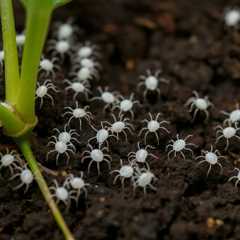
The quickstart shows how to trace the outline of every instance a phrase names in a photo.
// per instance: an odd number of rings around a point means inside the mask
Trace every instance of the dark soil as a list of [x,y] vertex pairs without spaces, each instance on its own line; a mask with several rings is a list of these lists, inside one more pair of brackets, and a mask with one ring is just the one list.
[[[60,205],[66,220],[77,239],[123,239],[128,240],[142,239],[146,240],[161,239],[240,239],[240,195],[233,183],[227,182],[234,167],[240,167],[239,142],[231,142],[229,150],[225,153],[223,143],[216,146],[227,159],[223,163],[223,172],[221,176],[215,167],[207,179],[207,165],[196,168],[197,161],[189,156],[185,161],[181,159],[168,160],[165,150],[165,144],[179,133],[183,136],[194,135],[191,141],[199,146],[193,153],[199,156],[201,149],[208,149],[215,141],[215,127],[225,119],[220,110],[232,111],[240,98],[240,32],[225,27],[221,16],[226,6],[234,6],[238,1],[220,0],[171,0],[166,1],[152,0],[99,0],[75,1],[67,7],[60,9],[54,16],[55,20],[65,20],[70,16],[74,17],[74,21],[79,28],[78,41],[90,40],[100,45],[103,57],[101,61],[103,68],[101,80],[92,84],[94,95],[98,85],[109,86],[127,96],[133,92],[143,105],[135,108],[135,118],[133,122],[136,129],[136,135],[129,137],[129,143],[119,142],[110,142],[111,154],[113,158],[112,169],[119,169],[119,158],[126,159],[128,152],[136,149],[136,142],[143,140],[136,136],[142,126],[141,120],[146,118],[148,112],[154,113],[163,112],[162,119],[170,121],[171,135],[161,137],[160,144],[153,152],[160,158],[150,162],[151,169],[158,179],[155,184],[157,192],[149,191],[145,196],[139,188],[134,198],[132,184],[126,184],[126,191],[122,194],[120,184],[113,185],[113,176],[109,175],[106,164],[101,167],[102,173],[98,178],[95,166],[88,177],[87,172],[88,161],[81,165],[81,154],[86,149],[87,139],[93,136],[94,132],[87,126],[81,133],[81,142],[76,155],[71,158],[70,164],[67,168],[62,161],[57,167],[53,156],[46,162],[46,154],[49,149],[46,145],[55,127],[62,129],[65,121],[61,116],[64,106],[73,104],[72,96],[65,95],[63,91],[55,96],[55,106],[53,107],[46,101],[42,110],[38,109],[39,123],[32,140],[37,159],[45,166],[55,171],[58,175],[57,179],[61,182],[68,172],[77,173],[84,170],[86,182],[91,183],[87,200],[81,198],[77,209],[73,203],[69,212],[65,211],[64,206]],[[44,239],[58,240],[63,239],[35,182],[25,195],[22,190],[14,191],[10,188],[15,183],[8,181],[7,172],[3,172],[3,176],[0,180],[0,240],[27,240]],[[148,96],[148,101],[143,101],[143,92],[135,92],[139,75],[145,73],[146,68],[157,69],[163,68],[163,76],[171,81],[169,85],[161,84],[161,97]],[[210,111],[210,120],[204,124],[204,115],[198,115],[194,124],[184,104],[191,95],[193,90],[197,90],[203,96],[207,94],[215,106]],[[90,103],[90,109],[95,115],[94,123],[98,125],[101,120],[110,120],[110,113],[103,114],[101,103]],[[55,83],[62,89],[62,79],[68,75],[68,63],[64,72],[59,72]],[[10,140],[1,137],[1,151],[7,147],[14,148],[14,144]],[[18,14],[18,29],[22,30],[23,14]],[[46,174],[47,179],[50,185],[54,177]],[[149,144],[156,146],[155,139],[150,139]]]

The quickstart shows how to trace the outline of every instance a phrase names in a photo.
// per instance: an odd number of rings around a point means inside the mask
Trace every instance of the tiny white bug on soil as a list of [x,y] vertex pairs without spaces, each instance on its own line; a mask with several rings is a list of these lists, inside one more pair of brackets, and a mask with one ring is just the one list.
[[112,174],[113,173],[117,173],[117,174],[114,179],[113,182],[113,184],[116,184],[116,182],[118,179],[119,177],[121,180],[122,190],[124,190],[124,186],[126,178],[127,179],[131,179],[129,180],[133,181],[134,167],[134,162],[130,162],[129,160],[129,164],[123,164],[123,162],[121,158],[120,160],[120,164],[121,166],[119,170],[114,170],[110,173]]
[[57,137],[55,136],[50,137],[52,138],[56,141],[60,141],[67,144],[71,144],[72,148],[73,146],[74,151],[76,151],[76,149],[73,143],[74,142],[80,144],[80,141],[76,138],[80,136],[79,135],[76,131],[77,130],[70,129],[68,132],[67,127],[67,126],[66,124],[63,131],[58,130],[60,129],[54,128],[53,131],[57,132],[58,136]]
[[69,191],[67,187],[67,183],[66,180],[62,186],[61,187],[55,179],[54,182],[54,186],[51,186],[49,189],[52,194],[52,198],[53,196],[56,200],[56,203],[59,204],[61,202],[63,202],[67,208],[68,210],[69,208],[71,203],[71,199],[74,199],[75,201],[75,197],[73,195],[72,197],[73,191]]
[[147,192],[147,188],[149,188],[155,191],[158,190],[152,184],[153,181],[157,179],[153,173],[148,169],[144,168],[140,169],[141,168],[136,168],[136,170],[134,176],[134,194],[135,192],[137,187],[143,188],[144,194],[148,193]]
[[227,116],[229,117],[224,121],[224,124],[228,124],[237,123],[240,121],[240,112],[239,105],[238,102],[236,105],[236,109],[229,113],[225,111],[222,111],[223,114]]
[[191,153],[193,157],[193,150],[189,147],[194,146],[192,147],[196,147],[198,146],[192,143],[189,143],[186,141],[194,135],[189,135],[183,139],[184,138],[179,138],[179,134],[177,134],[176,139],[177,140],[170,140],[170,143],[166,146],[166,150],[168,150],[170,147],[171,149],[168,153],[168,159],[171,159],[171,155],[174,154],[173,159],[177,157],[177,154],[180,154],[183,159],[185,160],[184,150],[185,151],[187,151]]
[[10,151],[7,148],[6,153],[0,153],[0,158],[1,156],[0,163],[0,169],[4,168],[8,168],[10,171],[11,175],[13,175],[14,171],[19,165],[20,157],[18,153],[14,150]]
[[87,187],[91,185],[87,183],[86,183],[83,178],[83,172],[80,172],[80,176],[75,176],[72,174],[68,175],[68,176],[65,181],[68,186],[71,187],[73,194],[75,195],[74,198],[76,202],[77,204],[79,199],[79,198],[82,192],[84,193],[86,199],[87,197]]
[[188,106],[190,106],[189,111],[189,112],[193,112],[193,121],[194,121],[198,112],[200,111],[204,112],[206,117],[205,116],[205,120],[206,122],[209,118],[209,115],[208,108],[213,105],[208,99],[208,97],[206,96],[203,98],[199,97],[199,94],[195,91],[193,91],[194,97],[189,98],[187,101],[185,105]]
[[49,59],[42,57],[41,61],[40,62],[40,70],[38,71],[43,72],[45,73],[45,77],[47,77],[52,76],[54,79],[55,75],[55,71],[57,70],[60,70],[60,68],[57,64],[58,59],[56,58]]
[[231,27],[237,27],[239,25],[240,21],[240,12],[239,8],[229,8],[228,10],[227,8],[224,14],[224,19],[226,26]]
[[86,155],[82,158],[82,162],[87,159],[91,159],[91,160],[88,166],[88,173],[90,172],[91,166],[94,161],[97,165],[98,176],[99,174],[100,176],[100,163],[105,162],[103,161],[107,162],[110,171],[111,167],[111,161],[112,159],[110,155],[103,152],[108,150],[107,147],[99,148],[94,148],[92,145],[88,144],[88,146],[90,149],[83,152],[83,155]]
[[109,87],[101,88],[103,87],[98,87],[98,90],[100,94],[100,96],[94,97],[90,100],[93,101],[98,100],[103,101],[105,105],[104,110],[105,111],[109,108],[111,108],[112,110],[113,105],[117,102],[117,98],[118,94],[117,92],[113,92],[109,91]]
[[16,168],[18,171],[18,173],[17,173],[10,178],[10,180],[12,180],[16,178],[17,177],[19,177],[21,181],[21,183],[13,189],[16,190],[24,186],[25,184],[25,189],[24,193],[26,193],[28,191],[29,187],[33,181],[34,179],[32,172],[28,169],[27,165],[26,164],[23,166],[17,166]]
[[165,79],[160,77],[160,75],[162,72],[161,70],[157,70],[154,74],[152,71],[148,69],[146,72],[146,75],[141,75],[140,78],[141,82],[138,85],[138,89],[139,89],[143,86],[145,87],[144,96],[145,99],[149,91],[150,92],[157,92],[159,96],[160,94],[159,83],[161,82],[167,84],[169,83],[169,81]]
[[238,168],[234,168],[234,172],[235,171],[238,173],[234,176],[230,177],[228,181],[236,180],[235,181],[235,187],[237,187],[240,181],[240,169]]
[[128,154],[128,158],[132,163],[132,161],[135,162],[139,164],[146,164],[146,165],[149,170],[149,165],[147,161],[147,160],[149,156],[155,159],[160,159],[157,156],[149,152],[148,150],[153,149],[155,149],[149,145],[145,146],[146,147],[141,147],[139,141],[137,145],[138,147],[138,148],[136,152],[131,152]]
[[96,140],[97,143],[99,147],[100,147],[105,144],[106,144],[107,148],[109,148],[108,139],[111,137],[115,137],[116,139],[116,136],[112,134],[109,133],[109,128],[105,127],[103,122],[101,122],[101,129],[98,129],[96,128],[92,125],[93,130],[96,132],[96,135],[88,140],[88,144],[89,143],[94,140]]
[[220,170],[221,173],[222,171],[222,166],[219,162],[220,159],[225,159],[225,157],[220,154],[218,150],[213,151],[213,146],[211,146],[210,151],[208,151],[202,150],[202,155],[197,157],[196,160],[200,159],[204,159],[197,164],[200,165],[204,163],[210,164],[207,172],[207,176],[208,176],[212,168],[212,166],[219,166]]
[[82,128],[82,121],[85,120],[87,121],[90,126],[92,126],[91,123],[92,118],[93,120],[93,116],[91,112],[86,110],[90,109],[89,108],[89,106],[86,106],[82,108],[79,105],[77,101],[75,104],[75,108],[71,107],[65,107],[64,109],[66,110],[63,114],[62,116],[65,116],[69,115],[70,116],[68,120],[67,125],[70,126],[71,121],[74,120],[74,119],[79,121],[79,125],[81,131]]
[[162,125],[167,124],[171,123],[170,122],[163,120],[164,121],[159,121],[159,117],[161,116],[161,113],[158,113],[155,117],[150,113],[148,114],[150,119],[151,120],[145,119],[141,122],[143,122],[147,124],[147,127],[142,128],[139,133],[138,136],[141,136],[145,131],[144,137],[144,141],[146,145],[148,135],[150,134],[154,134],[157,140],[158,145],[159,143],[159,137],[158,132],[162,130],[169,134],[170,133],[168,129]]
[[54,57],[60,56],[60,58],[64,58],[65,55],[71,55],[71,49],[70,42],[67,40],[50,40],[48,43],[48,51],[51,51]]
[[134,100],[134,94],[132,93],[129,98],[124,98],[123,96],[119,96],[118,104],[117,104],[111,109],[113,110],[118,109],[120,110],[120,114],[123,114],[130,113],[132,120],[134,117],[133,108],[135,104],[139,104],[141,103],[137,100]]
[[57,38],[60,40],[70,40],[68,39],[72,38],[74,31],[75,30],[71,23],[69,23],[71,22],[62,24],[58,27],[57,34]]
[[228,124],[230,125],[224,128],[221,126],[220,126],[215,127],[218,129],[216,133],[216,145],[221,139],[225,139],[226,142],[225,151],[228,149],[230,141],[233,138],[238,138],[236,139],[240,140],[240,138],[237,134],[237,133],[240,129],[239,127],[238,129],[236,123],[235,126],[231,126],[231,124]]
[[72,91],[74,92],[73,98],[74,102],[78,96],[82,94],[83,95],[85,96],[86,100],[88,100],[88,95],[92,93],[91,92],[89,88],[90,88],[90,86],[88,82],[80,82],[76,81],[72,82],[68,80],[63,80],[69,85],[64,89],[67,91],[71,90]]
[[47,155],[47,159],[48,159],[50,154],[55,153],[57,153],[56,159],[56,163],[58,166],[58,161],[60,156],[65,155],[63,156],[67,156],[67,164],[68,166],[70,157],[69,153],[74,154],[75,147],[70,143],[66,143],[61,141],[56,138],[55,137],[54,141],[50,141],[48,144],[48,146],[53,145],[54,147],[54,149],[48,152]]
[[47,97],[51,100],[51,104],[54,105],[54,100],[52,96],[50,95],[49,91],[58,92],[58,91],[55,86],[51,81],[52,80],[48,79],[46,80],[45,80],[43,84],[40,84],[38,81],[37,85],[36,94],[36,98],[39,98],[40,100],[40,108],[42,108],[43,103],[43,99]]
[[130,119],[123,116],[124,115],[119,114],[118,119],[117,118],[114,114],[111,114],[113,119],[113,123],[110,123],[106,121],[103,121],[108,125],[109,125],[111,133],[116,136],[119,141],[119,135],[122,133],[125,137],[125,141],[128,141],[127,132],[127,131],[133,135],[133,131],[134,129],[133,125],[129,123],[129,121]]
[[91,43],[91,42],[88,41],[82,44],[78,47],[76,59],[77,61],[87,58],[92,58],[99,57],[101,56],[99,52],[99,47],[96,45]]

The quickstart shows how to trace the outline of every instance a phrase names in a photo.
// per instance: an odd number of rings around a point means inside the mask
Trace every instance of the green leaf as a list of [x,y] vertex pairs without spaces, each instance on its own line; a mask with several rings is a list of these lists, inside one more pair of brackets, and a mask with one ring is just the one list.
[[[53,9],[68,3],[72,1],[73,0],[40,0],[41,2],[42,7],[52,7]],[[31,7],[31,5],[37,0],[20,0],[24,6],[26,8]]]

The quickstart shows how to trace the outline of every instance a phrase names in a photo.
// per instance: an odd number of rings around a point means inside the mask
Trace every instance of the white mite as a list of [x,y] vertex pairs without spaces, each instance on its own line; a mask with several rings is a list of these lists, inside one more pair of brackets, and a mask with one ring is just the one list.
[[234,168],[234,171],[237,171],[237,174],[234,176],[230,177],[228,181],[236,180],[235,183],[235,187],[237,187],[239,182],[240,182],[240,169],[238,168]]
[[4,168],[8,168],[10,171],[11,175],[13,175],[14,171],[18,166],[20,160],[20,156],[19,155],[15,150],[9,151],[9,149],[7,149],[5,154],[1,153],[0,154],[1,159],[0,160],[0,169]]
[[206,122],[209,118],[209,115],[208,108],[213,105],[208,99],[208,98],[206,95],[204,98],[200,98],[198,93],[195,91],[193,91],[194,97],[189,98],[187,101],[185,105],[188,106],[190,106],[189,111],[190,112],[194,112],[193,115],[193,121],[194,121],[198,112],[200,111],[204,112],[206,116],[205,120]]
[[222,171],[222,166],[220,162],[219,164],[219,159],[223,158],[224,159],[226,158],[222,156],[221,156],[218,150],[213,151],[213,147],[211,145],[210,151],[206,151],[202,150],[202,155],[197,157],[196,160],[200,159],[204,159],[202,160],[197,164],[199,165],[206,162],[207,164],[208,162],[209,166],[207,173],[207,177],[208,176],[211,170],[212,166],[216,165],[220,167],[221,173]]
[[89,42],[87,42],[85,43],[80,45],[79,49],[78,47],[77,55],[77,59],[75,60],[79,60],[87,58],[96,57],[100,57],[99,48],[98,46],[93,44]]
[[25,42],[26,36],[25,38],[25,34],[21,33],[21,34],[16,35],[16,43],[19,48],[22,48]]
[[65,107],[66,111],[63,114],[63,116],[70,115],[70,119],[69,117],[67,124],[69,126],[71,122],[71,121],[75,119],[79,121],[80,127],[80,131],[82,128],[82,121],[85,120],[87,121],[90,126],[91,126],[91,121],[93,118],[93,116],[91,112],[86,110],[89,109],[89,106],[85,106],[84,108],[79,107],[79,105],[77,101],[75,107],[76,108],[69,107]]
[[192,143],[188,143],[187,140],[192,137],[192,135],[188,135],[185,139],[179,138],[179,134],[177,134],[176,139],[177,140],[170,140],[170,143],[166,146],[166,150],[168,150],[170,147],[171,149],[168,153],[168,159],[170,159],[173,152],[174,156],[173,158],[176,158],[177,154],[180,154],[183,159],[185,160],[184,150],[185,151],[189,151],[193,156],[193,152],[191,148],[188,148],[191,146],[196,147],[198,146]]
[[66,178],[66,184],[74,190],[72,191],[75,196],[74,198],[77,203],[81,193],[83,192],[85,196],[86,199],[87,195],[87,191],[86,187],[90,186],[90,184],[86,183],[83,178],[83,172],[80,172],[80,176],[78,177],[71,174]]
[[106,126],[105,128],[102,121],[101,123],[101,129],[96,129],[93,125],[92,127],[93,129],[96,133],[96,135],[88,140],[88,144],[89,143],[94,140],[96,140],[97,143],[100,148],[104,143],[106,143],[108,149],[109,147],[109,145],[107,140],[111,137],[115,137],[114,135],[110,134],[109,135],[109,130]]
[[240,128],[237,128],[237,124],[235,122],[235,127],[230,124],[229,125],[229,126],[224,128],[221,126],[220,126],[215,127],[218,129],[216,133],[216,145],[223,137],[226,141],[225,152],[228,149],[230,140],[231,139],[235,137],[236,138],[239,140],[240,140],[240,138],[237,134],[237,133],[240,129]]
[[70,52],[71,48],[70,44],[68,40],[50,40],[48,44],[48,51],[52,51],[53,52],[53,56],[58,56],[58,55],[62,58],[66,55],[70,55]]
[[95,78],[98,78],[98,73],[94,72],[96,71],[90,71],[92,70],[86,67],[81,67],[78,71],[73,73],[74,79],[75,80],[79,82],[85,82],[90,81]]
[[42,58],[40,62],[40,71],[41,71],[45,72],[45,76],[47,77],[51,75],[54,77],[55,77],[55,71],[60,69],[60,67],[55,63],[59,60],[56,58],[51,59],[51,60],[46,58]]
[[133,135],[133,131],[134,129],[133,125],[128,122],[129,120],[129,119],[124,117],[123,115],[119,114],[118,120],[114,114],[112,114],[113,122],[112,124],[106,121],[103,121],[110,126],[110,130],[113,135],[116,136],[117,140],[119,140],[119,135],[122,133],[125,137],[125,141],[127,141],[128,140],[127,135],[127,131]]
[[144,194],[146,194],[147,187],[155,191],[157,190],[152,184],[153,180],[157,179],[156,178],[154,174],[148,169],[142,168],[143,169],[136,168],[135,174],[134,177],[134,192],[135,192],[137,187],[143,188]]
[[154,92],[154,91],[158,93],[159,96],[160,94],[160,89],[158,87],[160,82],[168,84],[169,82],[169,81],[165,79],[160,77],[160,75],[162,72],[163,71],[159,70],[154,73],[151,72],[151,70],[147,70],[146,73],[146,75],[141,75],[140,78],[141,82],[138,85],[138,89],[139,89],[143,86],[145,87],[144,96],[145,99],[149,91],[150,92]]
[[124,190],[124,184],[126,179],[131,179],[129,180],[133,181],[134,167],[134,163],[129,161],[129,164],[123,164],[123,162],[121,158],[120,161],[121,166],[119,170],[115,170],[111,172],[111,174],[113,173],[117,173],[117,174],[114,179],[113,182],[114,185],[118,179],[119,177],[121,180],[122,190]]
[[149,168],[149,164],[147,163],[147,159],[149,156],[155,159],[159,159],[158,157],[153,154],[147,151],[154,148],[149,145],[148,145],[144,148],[141,147],[139,141],[138,143],[138,150],[135,152],[130,152],[128,155],[128,159],[132,162],[134,162],[142,164],[146,164],[147,168]]
[[154,134],[157,140],[158,145],[159,143],[159,139],[158,132],[162,130],[163,130],[167,133],[169,133],[169,130],[165,127],[161,125],[168,124],[169,124],[169,122],[164,120],[163,121],[159,121],[159,117],[161,116],[161,113],[158,113],[154,119],[153,115],[151,113],[147,114],[149,115],[150,120],[146,119],[141,122],[143,122],[147,124],[147,127],[142,128],[139,133],[138,136],[140,136],[146,131],[144,135],[144,141],[146,145],[147,140],[147,136],[150,134]]
[[88,83],[89,82],[72,82],[68,80],[63,81],[65,82],[69,85],[64,89],[67,91],[72,90],[74,92],[73,99],[73,100],[77,100],[75,99],[81,94],[83,94],[85,97],[87,101],[88,99],[88,95],[91,94],[91,91],[89,90],[90,86]]
[[105,112],[107,108],[112,108],[115,103],[116,103],[117,99],[117,94],[118,93],[109,91],[109,87],[105,87],[103,90],[101,87],[98,87],[98,90],[100,94],[101,95],[97,97],[93,97],[91,100],[91,101],[98,100],[103,101],[105,105],[104,110]]
[[60,156],[65,155],[63,156],[67,156],[67,164],[68,166],[70,157],[69,153],[75,154],[74,153],[75,148],[71,142],[66,143],[61,141],[56,138],[54,138],[54,141],[50,141],[48,144],[48,146],[53,145],[54,147],[54,149],[48,152],[47,155],[47,160],[51,153],[57,153],[56,159],[56,163],[58,166],[58,161]]
[[225,111],[222,111],[223,114],[227,116],[229,117],[224,121],[224,124],[227,124],[236,123],[240,121],[240,112],[239,105],[237,102],[236,107],[236,109],[229,113]]
[[79,135],[76,131],[77,130],[70,129],[68,132],[67,128],[67,126],[66,124],[63,131],[58,130],[60,129],[54,128],[53,131],[57,132],[58,136],[57,137],[55,136],[50,137],[52,138],[56,141],[55,142],[59,141],[64,143],[66,144],[70,144],[75,152],[76,150],[76,149],[74,145],[73,146],[73,142],[78,143],[80,144],[79,140],[76,138],[80,136]]
[[43,100],[46,96],[47,97],[51,100],[51,104],[54,105],[54,101],[53,97],[49,94],[49,91],[59,92],[58,91],[54,85],[51,81],[52,80],[48,79],[46,80],[45,80],[43,84],[37,83],[36,95],[37,96],[35,97],[40,99],[40,107],[41,109],[43,104]]
[[224,14],[224,19],[226,26],[231,27],[237,27],[237,26],[240,22],[240,10],[237,8],[229,8],[231,9],[226,9],[225,13]]
[[125,98],[121,96],[119,98],[121,99],[117,102],[119,103],[113,107],[112,110],[118,109],[120,110],[120,114],[130,113],[130,114],[133,120],[134,117],[133,108],[135,104],[140,104],[139,101],[135,100],[134,102],[134,94],[131,94],[129,98]]
[[25,165],[21,167],[17,166],[16,168],[19,172],[12,176],[10,179],[11,180],[16,179],[14,178],[19,177],[21,182],[19,185],[14,188],[14,190],[16,190],[20,188],[25,185],[26,186],[25,189],[24,193],[26,193],[34,179],[32,172],[28,169],[27,165],[25,163]]
[[48,189],[51,191],[52,195],[56,200],[56,203],[59,204],[59,202],[63,202],[66,205],[67,209],[70,207],[70,200],[72,199],[76,199],[72,196],[73,192],[72,191],[70,192],[67,188],[67,184],[66,180],[62,186],[59,186],[58,182],[55,179],[54,182],[54,186],[52,186]]
[[93,148],[89,143],[88,146],[90,149],[83,152],[83,155],[87,155],[82,158],[82,162],[86,159],[91,159],[91,160],[88,166],[88,173],[90,172],[91,166],[94,161],[97,165],[98,176],[100,173],[100,163],[105,162],[103,161],[107,162],[109,169],[111,169],[111,161],[112,159],[110,155],[103,152],[106,150],[109,150],[105,147],[101,148]]
[[74,32],[74,28],[70,23],[67,23],[60,25],[57,32],[57,36],[59,40],[67,40],[71,38]]

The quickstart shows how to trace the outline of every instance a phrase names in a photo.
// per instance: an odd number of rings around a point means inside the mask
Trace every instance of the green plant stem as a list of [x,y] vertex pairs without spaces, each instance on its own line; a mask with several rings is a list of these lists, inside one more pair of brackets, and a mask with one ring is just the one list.
[[13,11],[12,0],[0,0],[1,19],[2,27],[3,40],[4,50],[5,74],[6,84],[6,101],[12,104],[16,104],[16,98],[18,94],[19,76],[19,70],[18,55],[16,43],[16,36],[14,19],[13,15]]
[[41,5],[41,1],[32,1],[31,5],[27,10],[26,36],[25,46],[24,48],[22,64],[21,71],[21,83],[19,91],[18,99],[16,105],[17,110],[26,122],[30,123],[34,122],[35,116],[35,92],[38,72],[39,64],[41,56],[42,51],[46,37],[51,16],[51,12],[52,12],[50,7],[44,9]]
[[58,225],[62,231],[64,235],[66,240],[74,240],[74,238],[67,226],[57,206],[54,201],[46,183],[43,177],[39,168],[36,160],[32,152],[30,145],[28,141],[24,139],[18,139],[16,141],[23,154],[29,165],[33,173],[41,191],[52,212],[53,215]]

